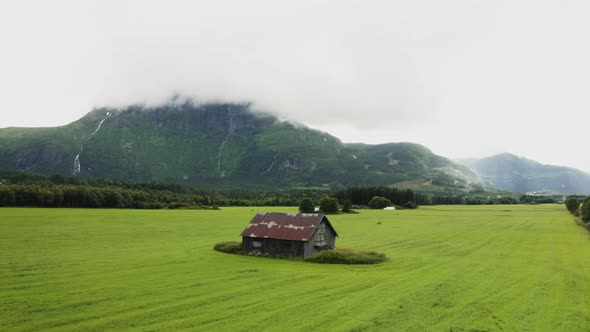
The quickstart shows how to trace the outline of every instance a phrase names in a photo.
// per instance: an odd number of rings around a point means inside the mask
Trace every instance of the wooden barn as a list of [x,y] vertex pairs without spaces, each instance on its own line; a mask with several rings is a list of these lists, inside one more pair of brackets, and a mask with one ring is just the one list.
[[266,212],[260,212],[253,218],[241,234],[242,238],[242,250],[250,254],[290,257],[307,257],[312,256],[323,250],[331,249],[335,249],[335,239],[338,235],[326,216],[322,214],[305,214]]

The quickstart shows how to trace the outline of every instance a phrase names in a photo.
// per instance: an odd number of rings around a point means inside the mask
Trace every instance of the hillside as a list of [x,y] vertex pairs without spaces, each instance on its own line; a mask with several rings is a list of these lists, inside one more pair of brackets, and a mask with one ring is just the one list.
[[425,147],[410,143],[393,143],[376,145],[358,144],[344,144],[337,138],[326,133],[288,122],[283,122],[271,115],[252,112],[248,104],[215,104],[197,105],[186,101],[152,108],[133,106],[122,109],[104,108],[96,109],[77,121],[61,127],[49,128],[0,128],[0,170],[12,171],[20,170],[46,174],[78,175],[88,177],[173,182],[207,186],[284,188],[289,187],[313,187],[332,188],[347,185],[387,185],[416,183],[430,189],[451,188],[459,190],[480,189],[485,186],[471,170],[433,153]]
[[461,162],[470,167],[482,178],[496,187],[505,190],[521,192],[526,192],[548,190],[566,194],[586,194],[590,193],[590,175],[579,170],[571,168],[559,166],[547,165],[511,154],[505,153],[481,159],[472,159],[462,160]]

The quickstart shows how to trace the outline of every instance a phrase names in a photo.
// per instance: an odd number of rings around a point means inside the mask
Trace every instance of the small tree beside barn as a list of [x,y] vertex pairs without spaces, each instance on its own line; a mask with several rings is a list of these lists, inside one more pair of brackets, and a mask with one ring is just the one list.
[[315,255],[321,251],[335,248],[335,239],[338,235],[333,227],[327,217],[322,214],[294,213],[274,213],[260,212],[253,218],[241,234],[242,238],[242,250],[247,253],[257,255],[263,255],[289,257],[301,257],[305,258]]

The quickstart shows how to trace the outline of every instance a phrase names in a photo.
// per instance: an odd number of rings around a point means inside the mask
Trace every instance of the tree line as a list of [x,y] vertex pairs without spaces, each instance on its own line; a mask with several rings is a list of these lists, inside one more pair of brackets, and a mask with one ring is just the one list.
[[207,206],[283,206],[294,205],[298,203],[298,199],[293,196],[280,195],[274,196],[261,195],[247,198],[236,198],[231,195],[216,193],[204,194],[180,193],[162,190],[149,190],[129,189],[114,187],[95,187],[91,186],[16,184],[0,185],[0,206],[64,207],[105,208],[147,208],[151,209],[191,207],[195,208]]
[[580,196],[569,196],[565,201],[566,208],[569,212],[577,217],[580,217],[584,223],[590,224],[590,196],[584,198],[580,198]]
[[[464,204],[470,205],[491,204],[518,204],[519,200],[515,197],[479,192],[452,194],[429,194],[416,192],[410,189],[402,189],[383,186],[356,186],[340,189],[332,192],[320,189],[295,189],[271,191],[262,191],[239,189],[216,189],[195,187],[179,184],[155,182],[142,182],[74,177],[68,177],[60,175],[46,176],[23,172],[0,172],[0,206],[76,207],[107,208],[200,208],[220,206],[298,206],[302,198],[309,197],[317,207],[323,197],[327,195],[335,199],[339,206],[348,210],[353,206],[366,206],[383,204],[379,200],[369,204],[375,197],[383,197],[393,205],[411,207],[422,205],[441,205]],[[529,196],[520,196],[521,203],[555,203],[557,198]],[[335,206],[334,201],[323,200],[324,204]]]
[[303,197],[311,197],[318,200],[326,193],[325,191],[296,189],[277,192],[264,192],[236,189],[230,189],[218,190],[155,182],[136,182],[128,181],[57,176],[46,177],[39,175],[21,172],[5,172],[0,174],[0,206],[62,207],[105,208],[136,208],[140,209],[181,208],[200,208],[220,206],[296,206]]

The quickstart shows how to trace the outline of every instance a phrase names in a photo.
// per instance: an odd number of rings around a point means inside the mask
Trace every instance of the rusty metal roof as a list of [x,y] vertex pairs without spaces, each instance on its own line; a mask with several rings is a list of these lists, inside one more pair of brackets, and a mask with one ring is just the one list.
[[241,235],[246,237],[270,238],[274,239],[303,241],[307,241],[313,234],[316,228],[320,223],[324,219],[337,236],[336,232],[326,217],[322,214],[304,214],[268,212],[259,212],[250,222]]

